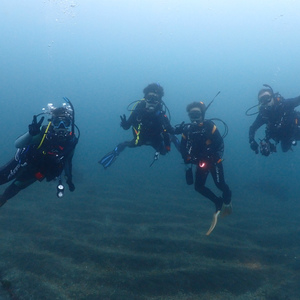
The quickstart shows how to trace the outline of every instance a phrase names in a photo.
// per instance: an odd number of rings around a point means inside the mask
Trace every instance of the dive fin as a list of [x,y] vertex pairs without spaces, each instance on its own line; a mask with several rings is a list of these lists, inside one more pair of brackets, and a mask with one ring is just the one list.
[[210,234],[214,229],[217,223],[218,217],[220,213],[220,210],[218,210],[218,211],[214,213],[211,225],[209,229],[206,234],[207,236],[210,235]]
[[114,150],[110,152],[105,155],[99,162],[105,169],[109,167],[109,166],[113,164],[113,162],[117,159],[118,155],[118,152],[115,150]]

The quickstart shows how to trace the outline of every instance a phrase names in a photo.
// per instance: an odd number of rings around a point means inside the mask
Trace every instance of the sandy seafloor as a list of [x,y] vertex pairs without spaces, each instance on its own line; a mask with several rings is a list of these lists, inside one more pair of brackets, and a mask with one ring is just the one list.
[[214,208],[212,204],[198,195],[192,188],[188,188],[183,181],[169,182],[168,178],[161,180],[159,185],[155,180],[155,169],[151,169],[151,177],[148,167],[131,177],[117,173],[117,167],[104,171],[98,166],[88,182],[77,174],[76,191],[72,194],[67,192],[62,200],[55,197],[55,183],[37,183],[9,201],[0,211],[0,273],[2,285],[0,299],[121,299],[184,299],[300,299],[300,241],[300,224],[298,217],[297,193],[290,193],[283,200],[281,189],[264,190],[254,182],[245,181],[244,185],[235,186],[233,192],[233,214],[220,220],[210,237],[204,235],[209,227]]

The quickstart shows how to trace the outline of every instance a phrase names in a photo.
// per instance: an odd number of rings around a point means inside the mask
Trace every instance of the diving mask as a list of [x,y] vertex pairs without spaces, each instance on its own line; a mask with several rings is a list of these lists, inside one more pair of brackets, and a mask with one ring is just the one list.
[[71,130],[70,131],[71,121],[70,119],[64,116],[62,117],[56,117],[52,119],[52,123],[54,132],[57,137],[60,138],[64,138],[69,135]]
[[200,109],[198,108],[195,108],[191,109],[188,113],[190,119],[192,123],[197,122],[195,123],[199,123],[203,122],[203,115]]
[[258,98],[260,104],[263,105],[271,105],[271,101],[273,100],[273,95],[267,91],[268,92],[265,92],[259,96],[259,100]]
[[71,122],[69,118],[63,117],[56,117],[54,118],[53,118],[52,122],[54,129],[67,129],[71,126]]
[[148,111],[152,111],[156,109],[156,108],[160,102],[160,98],[157,94],[153,93],[149,93],[145,98],[146,104],[146,108]]
[[158,95],[154,93],[149,93],[145,98],[146,102],[149,103],[155,104],[159,102],[160,99]]

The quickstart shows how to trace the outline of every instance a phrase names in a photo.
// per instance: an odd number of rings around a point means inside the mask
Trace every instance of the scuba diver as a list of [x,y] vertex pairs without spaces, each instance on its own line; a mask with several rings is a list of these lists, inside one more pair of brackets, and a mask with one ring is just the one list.
[[[67,185],[72,193],[76,189],[72,179],[72,160],[77,143],[80,135],[78,127],[75,124],[75,115],[73,106],[68,98],[64,98],[65,102],[62,107],[55,108],[53,104],[49,104],[42,114],[34,115],[32,123],[28,126],[29,130],[15,141],[15,145],[18,149],[13,159],[8,162],[7,164],[0,168],[0,184],[4,184],[13,181],[0,196],[0,207],[22,190],[35,182],[45,180],[50,181],[58,179],[57,192],[58,197],[64,196],[64,188],[61,177],[64,170]],[[42,116],[38,122],[37,117],[44,114],[49,114],[50,116],[48,124],[43,126],[44,116]],[[78,131],[78,139],[75,135],[75,126]]]
[[[186,168],[186,181],[188,185],[192,185],[194,183],[193,172],[193,165],[196,165],[195,178],[195,182],[194,186],[196,191],[213,202],[215,205],[215,211],[211,225],[206,235],[209,235],[213,230],[217,223],[218,217],[222,211],[221,215],[224,216],[231,214],[232,210],[231,199],[231,192],[227,184],[225,183],[222,159],[224,148],[223,138],[227,133],[222,137],[213,120],[218,120],[223,122],[227,132],[227,126],[221,119],[205,119],[205,114],[207,109],[211,103],[206,107],[203,102],[193,102],[187,106],[186,110],[190,119],[191,123],[184,126],[182,134],[181,145],[181,152]],[[217,188],[222,191],[222,197],[216,196],[205,184],[209,173],[211,173],[212,177]]]
[[[298,140],[300,140],[300,130],[299,125],[300,117],[299,112],[295,111],[295,109],[300,103],[300,96],[295,98],[285,99],[278,93],[274,93],[272,88],[268,85],[264,84],[264,88],[259,91],[258,96],[258,104],[250,108],[246,112],[247,116],[258,114],[255,120],[249,129],[249,139],[250,147],[256,154],[260,153],[265,156],[269,156],[271,153],[276,152],[276,144],[281,143],[281,148],[283,152],[286,152],[293,149],[291,147],[296,145]],[[265,132],[265,136],[258,145],[255,139],[255,133],[262,125],[266,125]],[[258,113],[249,113],[249,111],[258,106],[259,108]],[[275,143],[270,142],[272,139]]]
[[168,109],[162,99],[164,95],[163,87],[156,83],[152,83],[145,87],[143,91],[144,95],[143,99],[131,103],[127,106],[130,107],[133,103],[135,105],[131,112],[130,116],[127,120],[125,114],[120,116],[121,120],[120,126],[125,130],[128,130],[131,126],[134,138],[132,140],[123,142],[117,145],[114,150],[105,155],[99,162],[105,169],[111,166],[121,152],[127,147],[132,148],[144,145],[150,145],[156,150],[153,161],[150,166],[158,159],[160,154],[164,155],[170,151],[172,141],[180,152],[179,146],[180,144],[175,134],[179,134],[183,124],[182,124],[175,128],[171,127],[170,121],[166,114],[165,110],[169,110]]

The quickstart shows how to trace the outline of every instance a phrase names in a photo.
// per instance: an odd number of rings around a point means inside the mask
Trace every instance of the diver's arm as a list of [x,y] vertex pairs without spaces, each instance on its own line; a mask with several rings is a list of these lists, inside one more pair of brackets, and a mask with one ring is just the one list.
[[24,134],[18,138],[15,142],[15,147],[18,148],[22,148],[27,146],[30,144],[38,143],[41,137],[41,129],[40,129],[44,119],[44,117],[42,117],[37,123],[37,116],[35,115],[34,114],[32,123],[28,125],[29,131]]
[[134,111],[130,114],[130,115],[128,119],[126,119],[125,113],[122,118],[122,116],[120,116],[121,118],[121,122],[120,126],[125,130],[128,130],[134,123],[137,118],[137,114],[138,114],[136,110]]
[[127,120],[125,115],[121,116],[121,127],[125,130],[127,130],[135,123],[138,116],[138,113],[141,113],[145,106],[145,101],[140,101],[136,106],[134,110],[131,113],[128,119]]
[[209,144],[208,147],[208,152],[212,151],[212,156],[217,160],[221,158],[223,156],[224,148],[224,142],[222,137],[219,131],[216,127],[213,127],[212,137],[211,139],[212,141],[211,148]]
[[191,163],[191,157],[188,153],[187,146],[187,131],[185,131],[182,135],[181,139],[180,148],[181,155],[183,159],[185,164],[187,164]]
[[186,183],[189,185],[193,184],[194,180],[193,181],[193,176],[192,165],[193,163],[187,149],[187,130],[183,130],[182,137],[181,136],[180,150],[183,160],[184,160],[185,172]]
[[255,141],[255,134],[258,129],[263,125],[266,123],[261,115],[259,114],[256,119],[250,127],[249,130],[249,143],[252,143],[250,142]]
[[168,118],[165,114],[161,113],[160,116],[160,120],[162,127],[164,131],[171,134],[175,134],[175,130],[170,123],[170,122]]
[[71,192],[75,190],[75,186],[72,180],[72,161],[75,149],[67,156],[64,169],[66,179],[66,183],[67,183]]
[[209,159],[213,159],[213,161],[217,161],[223,156],[224,148],[224,144],[223,139],[218,129],[214,123],[210,120],[205,120],[203,125],[207,128],[207,132],[206,149],[203,149],[203,154]]
[[126,115],[124,113],[123,116],[120,116],[121,122],[120,121],[120,125],[124,130],[128,130],[131,126],[131,125],[130,121],[126,119]]
[[66,159],[65,166],[64,168],[65,174],[67,181],[70,180],[72,181],[72,164],[73,152],[71,155],[70,153]]
[[42,137],[42,133],[38,134],[34,136],[30,135],[29,132],[26,132],[26,133],[20,136],[15,142],[15,147],[18,148],[23,148],[29,146],[27,145],[38,144],[41,142]]
[[258,129],[264,124],[266,123],[266,119],[265,121],[261,114],[259,114],[256,119],[250,127],[249,130],[249,142],[251,150],[253,150],[257,155],[259,152],[259,146],[255,139],[255,134]]
[[300,96],[297,97],[284,100],[284,105],[288,108],[295,108],[300,105]]
[[31,144],[33,140],[33,136],[28,133],[30,132],[26,132],[26,133],[22,135],[18,138],[17,139],[15,142],[15,147],[17,148],[21,148],[25,147],[30,144]]

